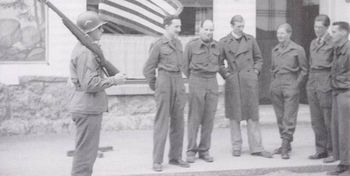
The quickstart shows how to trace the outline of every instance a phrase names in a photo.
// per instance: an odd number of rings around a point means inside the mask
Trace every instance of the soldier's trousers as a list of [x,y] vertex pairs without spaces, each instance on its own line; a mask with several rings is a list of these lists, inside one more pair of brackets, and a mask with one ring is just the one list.
[[169,159],[181,159],[182,157],[183,142],[184,130],[184,108],[186,99],[185,90],[184,84],[182,76],[180,72],[169,72],[160,70],[157,77],[156,84],[155,97],[157,110],[154,122],[153,150],[153,163],[162,163],[163,159],[164,151],[170,123],[170,129],[169,136],[170,140]]
[[311,72],[309,76],[307,87],[307,93],[311,116],[311,122],[313,130],[315,134],[315,138],[316,152],[319,153],[332,153],[331,128],[331,121],[332,93],[329,89],[329,85],[325,85],[329,76],[329,70],[324,72]]
[[[209,154],[209,150],[211,145],[211,134],[213,129],[215,114],[217,106],[218,100],[218,85],[216,75],[211,75],[211,77],[205,78],[206,77],[193,76],[191,75],[189,79],[189,104],[188,127],[188,140],[187,155],[195,155],[198,151],[199,155],[204,155]],[[201,126],[200,135],[200,141],[198,146],[197,144],[197,139],[199,128]]]
[[102,114],[88,114],[72,113],[72,117],[74,122],[76,126],[75,149],[73,160],[73,164],[71,174],[73,176],[91,176],[93,168],[94,163],[96,159],[98,150],[100,135],[101,126],[102,118]]
[[[261,134],[259,121],[250,119],[247,119],[247,131],[248,141],[250,153],[254,153],[263,151],[264,149],[262,145],[262,139]],[[236,120],[230,120],[231,140],[232,144],[232,148],[234,151],[237,150],[241,151],[242,143],[242,138],[241,134],[240,121]]]
[[335,158],[335,159],[339,159],[341,165],[350,165],[350,90],[343,91],[339,92],[335,90],[333,93],[333,97],[332,118],[332,134],[333,154]]
[[276,115],[280,136],[281,138],[290,142],[293,141],[293,135],[295,131],[296,126],[298,109],[299,105],[299,97],[300,91],[296,84],[296,74],[277,74],[275,79],[272,81],[270,90],[272,103]]

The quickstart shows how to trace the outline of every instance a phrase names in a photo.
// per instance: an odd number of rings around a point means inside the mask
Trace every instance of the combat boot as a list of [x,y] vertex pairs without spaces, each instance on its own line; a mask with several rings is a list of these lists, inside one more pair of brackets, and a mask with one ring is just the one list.
[[289,153],[289,149],[291,148],[290,146],[290,142],[288,140],[284,140],[282,141],[281,154],[281,158],[284,159],[288,159],[290,158]]
[[[281,147],[278,148],[274,150],[273,154],[281,154],[282,150],[282,144]],[[291,152],[292,148],[290,143],[289,142],[288,151],[289,152]]]

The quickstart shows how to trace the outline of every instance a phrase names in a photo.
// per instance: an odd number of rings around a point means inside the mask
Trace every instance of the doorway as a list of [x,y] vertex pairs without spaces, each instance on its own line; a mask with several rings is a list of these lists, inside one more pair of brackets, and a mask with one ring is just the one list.
[[[314,19],[319,13],[319,0],[256,0],[256,12],[257,16],[256,23],[256,38],[263,56],[264,62],[259,82],[259,86],[260,104],[270,104],[271,102],[269,96],[269,88],[271,80],[271,74],[270,70],[271,66],[271,49],[278,43],[276,37],[276,28],[283,23],[289,23],[293,29],[293,33],[291,39],[295,42],[304,47],[304,48],[308,57],[310,43],[315,36],[313,29],[313,23]],[[306,103],[307,101],[305,86],[302,86],[301,96],[300,98],[302,103]]]

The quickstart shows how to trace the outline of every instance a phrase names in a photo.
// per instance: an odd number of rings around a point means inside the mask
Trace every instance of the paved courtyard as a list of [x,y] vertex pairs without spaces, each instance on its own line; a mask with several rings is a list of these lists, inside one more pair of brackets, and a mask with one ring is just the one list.
[[[333,168],[336,163],[327,165],[323,164],[321,160],[313,161],[306,158],[314,152],[314,141],[313,132],[309,122],[308,124],[307,106],[302,106],[300,111],[304,113],[300,118],[295,135],[295,141],[292,143],[293,149],[290,160],[282,160],[279,155],[274,155],[274,159],[268,159],[251,156],[248,151],[246,129],[243,123],[243,153],[241,157],[235,157],[231,156],[230,132],[228,128],[216,128],[213,133],[211,153],[216,160],[212,163],[207,163],[201,160],[197,160],[190,168],[181,168],[164,163],[164,171],[160,173],[156,173],[152,171],[152,130],[136,131],[102,132],[101,137],[101,142],[100,146],[113,146],[113,151],[105,152],[103,158],[98,158],[95,164],[94,171],[94,176],[142,175],[250,175],[283,176],[287,175],[298,176],[320,176],[325,175],[325,171]],[[74,134],[61,134],[57,135],[15,136],[0,137],[0,176],[40,176],[44,175],[57,176],[66,176],[70,174],[72,158],[66,156],[66,152],[73,149],[74,143]],[[277,128],[273,120],[262,119],[262,128],[263,142],[266,150],[271,151],[280,145],[280,140],[278,134]],[[267,114],[272,111],[272,107],[266,107],[262,110]],[[187,143],[185,136],[184,149]],[[167,154],[164,160],[167,161]]]

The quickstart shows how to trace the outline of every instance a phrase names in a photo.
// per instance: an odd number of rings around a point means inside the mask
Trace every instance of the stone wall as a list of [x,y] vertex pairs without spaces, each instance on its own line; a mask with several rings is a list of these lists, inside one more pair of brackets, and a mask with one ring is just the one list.
[[71,92],[66,85],[67,79],[58,77],[21,77],[18,85],[8,85],[10,86],[2,85],[0,87],[0,103],[1,107],[0,126],[0,134],[3,135],[29,134],[46,133],[57,133],[65,131],[70,131],[71,129],[70,115],[67,110],[67,106]]
[[[61,77],[48,77],[28,76],[20,78],[20,85],[0,85],[0,135],[44,134],[55,133],[71,133],[74,129],[74,125],[72,122],[70,114],[68,111],[68,106],[72,92],[71,88],[67,84],[67,78]],[[105,131],[127,130],[152,129],[155,110],[155,103],[153,95],[117,96],[109,96],[109,112],[105,113],[102,128]],[[215,127],[225,127],[226,125],[224,117],[223,96],[220,95]],[[187,105],[185,111],[185,117],[187,117]]]

